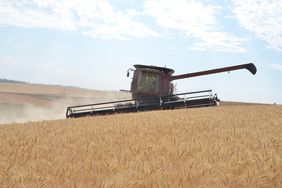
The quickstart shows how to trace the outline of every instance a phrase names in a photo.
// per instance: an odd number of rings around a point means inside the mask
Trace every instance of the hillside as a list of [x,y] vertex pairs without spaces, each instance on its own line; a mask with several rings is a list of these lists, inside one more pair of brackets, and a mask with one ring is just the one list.
[[282,106],[276,105],[242,105],[240,106],[222,106],[206,108],[159,111],[98,117],[37,122],[20,124],[12,124],[0,126],[0,187],[79,187],[83,188],[92,187],[278,187],[282,187]]
[[65,118],[65,111],[67,106],[74,105],[93,103],[103,101],[113,100],[120,99],[126,99],[130,97],[130,94],[125,92],[109,91],[102,91],[85,89],[81,88],[50,85],[35,84],[21,83],[15,81],[11,82],[5,81],[7,82],[0,82],[0,123],[10,122],[17,121],[25,121],[53,119],[60,119]]

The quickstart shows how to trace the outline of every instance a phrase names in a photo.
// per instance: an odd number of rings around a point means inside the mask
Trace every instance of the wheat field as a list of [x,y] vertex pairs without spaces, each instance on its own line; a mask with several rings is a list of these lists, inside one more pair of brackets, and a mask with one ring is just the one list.
[[0,125],[0,187],[47,187],[78,187],[82,188],[86,187],[282,187],[282,106],[276,105],[244,105],[242,106],[224,106],[194,109],[187,109],[168,111],[158,111],[74,119],[23,123]]

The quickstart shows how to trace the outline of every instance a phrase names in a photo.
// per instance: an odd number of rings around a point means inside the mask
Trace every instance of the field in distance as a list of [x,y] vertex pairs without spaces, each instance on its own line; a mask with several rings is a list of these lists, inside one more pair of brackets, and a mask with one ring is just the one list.
[[67,106],[93,103],[111,100],[126,99],[130,97],[130,94],[125,92],[109,91],[102,91],[78,88],[76,87],[68,87],[52,85],[34,84],[11,82],[6,81],[4,82],[0,80],[0,123],[17,122],[40,120],[61,119],[65,118],[65,113]]
[[282,105],[242,105],[240,106],[222,106],[205,108],[147,112],[62,120],[37,122],[20,124],[9,124],[0,126],[0,187],[92,187],[282,187]]

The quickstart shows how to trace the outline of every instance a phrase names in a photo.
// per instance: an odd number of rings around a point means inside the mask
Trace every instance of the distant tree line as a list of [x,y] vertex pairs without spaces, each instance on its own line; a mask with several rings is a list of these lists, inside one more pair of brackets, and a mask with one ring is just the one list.
[[6,79],[1,79],[0,77],[0,83],[18,83],[27,84],[27,82],[14,80]]
[[39,85],[43,85],[56,86],[60,87],[73,88],[78,88],[83,89],[83,88],[76,86],[66,86],[58,84],[52,84],[36,83],[32,83],[24,81],[20,81],[8,79],[4,79],[0,78],[0,83],[9,83],[24,84]]

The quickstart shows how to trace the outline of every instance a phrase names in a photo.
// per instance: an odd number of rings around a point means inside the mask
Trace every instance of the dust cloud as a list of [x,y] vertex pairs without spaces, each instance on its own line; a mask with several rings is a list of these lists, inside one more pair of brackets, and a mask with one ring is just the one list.
[[7,123],[22,122],[35,121],[44,120],[59,119],[63,119],[63,107],[61,110],[58,106],[42,107],[29,104],[25,104],[27,105],[22,105],[18,107],[13,105],[9,107],[9,106],[4,109],[0,108],[0,123]]
[[0,124],[19,123],[34,121],[51,120],[65,119],[66,110],[68,106],[77,105],[92,104],[100,102],[104,102],[118,100],[129,99],[131,95],[127,94],[119,95],[111,93],[106,93],[103,97],[99,96],[100,97],[87,96],[76,98],[63,98],[55,100],[50,100],[47,105],[41,106],[43,105],[25,104],[0,104]]

